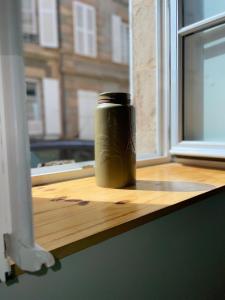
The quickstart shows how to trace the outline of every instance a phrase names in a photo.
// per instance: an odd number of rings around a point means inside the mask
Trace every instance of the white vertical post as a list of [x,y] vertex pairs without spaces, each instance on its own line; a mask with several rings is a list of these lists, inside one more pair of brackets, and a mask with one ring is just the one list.
[[0,220],[5,220],[0,222],[0,270],[1,280],[5,281],[4,274],[9,271],[9,264],[7,265],[7,257],[10,257],[22,270],[33,271],[39,270],[43,264],[50,266],[55,262],[52,255],[46,252],[35,245],[33,232],[32,211],[31,181],[30,170],[30,156],[28,136],[28,130],[25,106],[25,84],[21,37],[21,22],[20,15],[21,10],[20,1],[8,0],[0,0],[0,180],[0,186],[1,190],[0,197]]

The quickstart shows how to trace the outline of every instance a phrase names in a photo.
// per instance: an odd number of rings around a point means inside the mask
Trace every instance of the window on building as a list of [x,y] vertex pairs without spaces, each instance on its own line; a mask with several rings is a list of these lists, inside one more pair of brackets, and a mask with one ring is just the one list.
[[128,64],[129,58],[129,28],[128,23],[124,22],[123,22],[121,17],[117,15],[112,15],[112,58],[113,62],[118,63]]
[[173,20],[172,27],[172,75],[174,84],[172,87],[172,95],[173,105],[172,113],[174,114],[173,123],[173,144],[172,153],[177,154],[224,157],[225,155],[225,123],[223,113],[225,108],[224,93],[224,89],[225,75],[224,71],[225,65],[225,4],[221,1],[214,1],[208,0],[196,1],[185,0],[181,1],[172,1],[171,11],[174,21],[178,16],[178,27]]
[[24,42],[29,43],[40,44],[40,46],[50,48],[58,48],[58,9],[57,0],[22,0],[22,25]]
[[28,127],[30,136],[42,136],[43,134],[43,127],[42,110],[41,99],[40,86],[40,82],[37,80],[31,79],[27,79],[26,82],[27,111],[28,123]]
[[22,0],[22,23],[23,35],[24,41],[28,42],[29,43],[37,43],[38,39],[38,35],[37,18],[37,13],[36,0]]
[[26,34],[33,34],[33,35],[37,34],[37,28],[36,9],[36,1],[34,0],[22,0],[22,21],[23,33]]
[[74,31],[74,48],[76,53],[82,55],[93,57],[96,57],[97,53],[96,36],[96,12],[95,7],[92,6],[84,3],[75,1],[73,4]]

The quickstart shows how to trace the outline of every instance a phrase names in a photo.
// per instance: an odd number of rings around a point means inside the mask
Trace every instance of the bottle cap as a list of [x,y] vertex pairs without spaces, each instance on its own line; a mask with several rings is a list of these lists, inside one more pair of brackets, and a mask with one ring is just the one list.
[[130,104],[130,95],[129,93],[113,92],[104,92],[106,93],[102,93],[99,95],[98,104],[107,103],[112,103],[126,105]]

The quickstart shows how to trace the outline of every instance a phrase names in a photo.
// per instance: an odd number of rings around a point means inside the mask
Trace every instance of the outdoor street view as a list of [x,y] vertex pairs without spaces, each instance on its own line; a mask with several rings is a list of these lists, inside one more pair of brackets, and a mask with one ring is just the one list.
[[128,68],[129,46],[128,0],[28,0],[22,0],[22,11],[26,89],[27,116],[31,147],[32,167],[61,163],[86,161],[94,159],[94,113],[98,94],[107,91],[129,92],[129,72]]

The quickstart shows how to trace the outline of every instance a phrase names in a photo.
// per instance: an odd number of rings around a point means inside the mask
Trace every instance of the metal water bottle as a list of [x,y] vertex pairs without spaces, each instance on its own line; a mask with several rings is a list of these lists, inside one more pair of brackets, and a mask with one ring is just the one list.
[[135,140],[135,112],[134,108],[130,103],[130,95],[126,93],[105,93],[100,94],[96,111],[95,126],[95,142],[96,182],[98,186],[112,188],[122,188],[134,184],[136,176],[136,163]]

